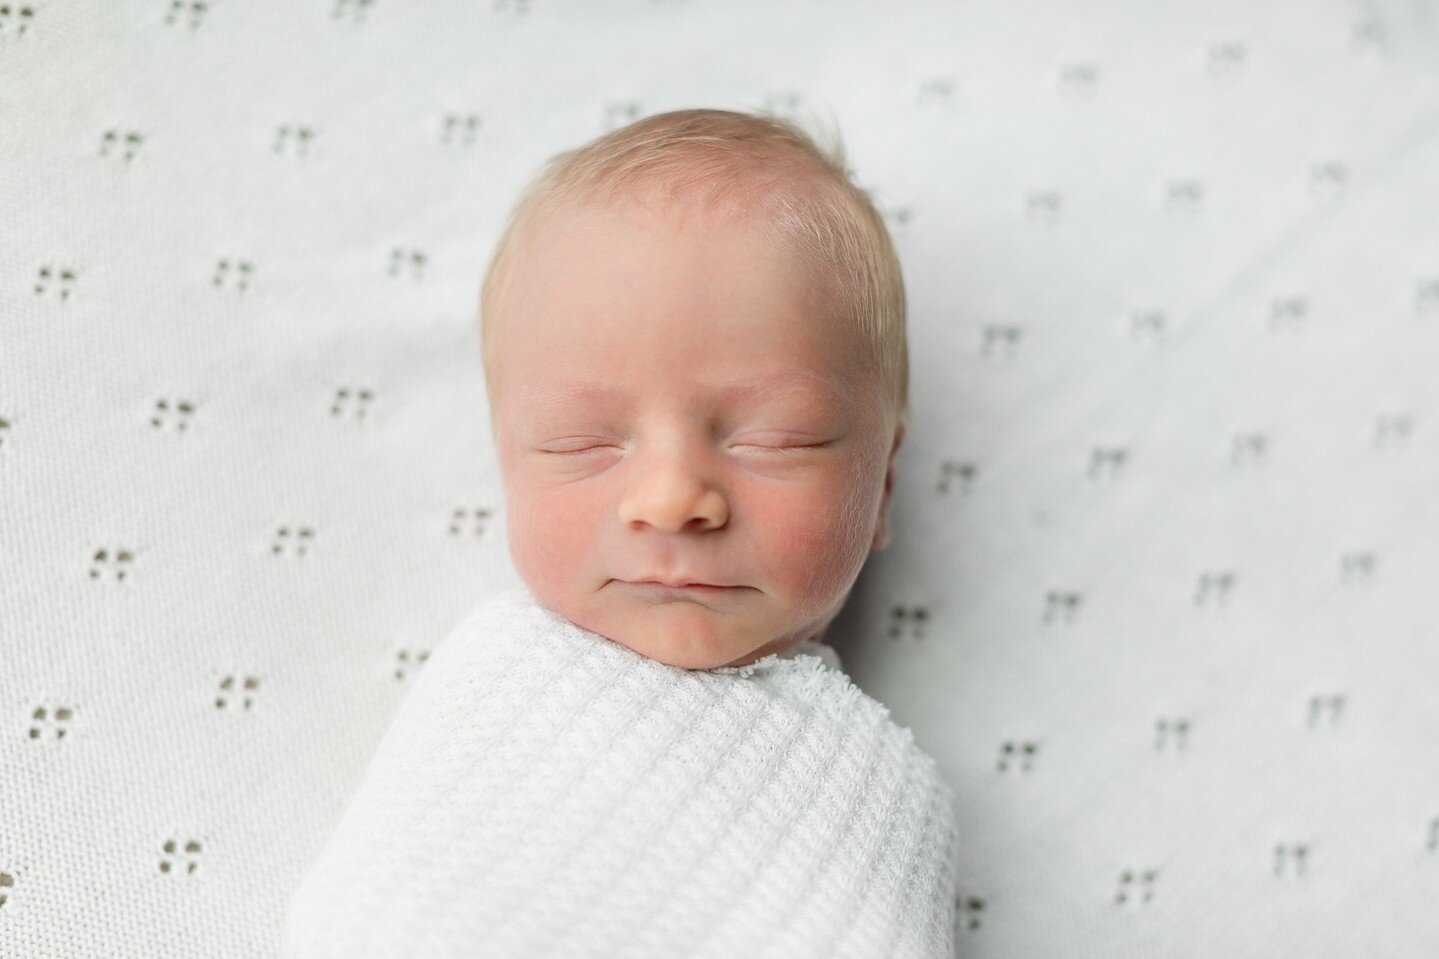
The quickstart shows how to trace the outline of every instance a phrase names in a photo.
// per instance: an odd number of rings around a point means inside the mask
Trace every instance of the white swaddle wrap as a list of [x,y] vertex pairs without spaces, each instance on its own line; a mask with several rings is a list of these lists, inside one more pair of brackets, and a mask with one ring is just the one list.
[[743,667],[695,671],[659,663],[568,621],[517,587],[476,606],[437,646],[396,713],[335,832],[290,900],[281,955],[286,959],[390,957],[650,957],[948,959],[952,954],[957,841],[950,788],[907,730],[839,671],[832,649],[811,643]]

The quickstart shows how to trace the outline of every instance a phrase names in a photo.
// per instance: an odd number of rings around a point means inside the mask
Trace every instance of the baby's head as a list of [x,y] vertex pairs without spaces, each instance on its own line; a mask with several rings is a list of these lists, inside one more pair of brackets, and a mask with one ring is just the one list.
[[[870,551],[889,543],[888,509],[909,408],[904,293],[899,263],[880,214],[848,177],[841,144],[820,149],[800,128],[778,117],[703,109],[653,115],[552,159],[522,196],[492,258],[481,295],[482,349],[492,428],[503,478],[510,553],[519,575],[541,604],[581,626],[656,660],[696,670],[743,664],[822,635],[844,602]],[[646,585],[644,581],[712,584],[709,589]]]

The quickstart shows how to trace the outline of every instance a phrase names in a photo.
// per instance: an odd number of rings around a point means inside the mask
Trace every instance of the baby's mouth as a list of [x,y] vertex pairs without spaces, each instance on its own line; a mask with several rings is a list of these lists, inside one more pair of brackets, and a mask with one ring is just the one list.
[[653,595],[670,595],[719,596],[735,593],[749,587],[737,586],[724,586],[694,583],[682,586],[673,586],[653,581],[642,581],[636,582],[616,580],[624,585],[642,593]]

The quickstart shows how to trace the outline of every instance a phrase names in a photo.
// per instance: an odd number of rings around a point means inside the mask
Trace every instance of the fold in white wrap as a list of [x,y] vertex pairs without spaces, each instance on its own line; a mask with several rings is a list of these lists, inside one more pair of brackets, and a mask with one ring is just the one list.
[[514,588],[479,605],[442,639],[402,701],[338,826],[289,902],[282,949],[284,959],[418,957],[609,957],[751,959],[951,959],[958,846],[950,788],[907,729],[824,658],[834,652],[813,642],[743,667],[691,670],[658,663],[540,606],[525,588]]

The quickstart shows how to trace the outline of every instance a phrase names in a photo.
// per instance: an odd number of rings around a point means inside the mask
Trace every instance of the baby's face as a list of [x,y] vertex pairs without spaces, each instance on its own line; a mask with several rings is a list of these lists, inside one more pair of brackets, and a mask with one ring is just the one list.
[[[887,427],[880,382],[830,310],[828,294],[752,220],[734,217],[721,221],[675,208],[635,206],[567,212],[560,228],[531,240],[515,259],[501,320],[491,331],[494,359],[491,415],[506,493],[509,548],[518,573],[541,603],[579,625],[663,663],[695,669],[744,664],[821,634],[841,607],[870,550],[888,544],[887,510],[903,428]],[[644,585],[645,580],[714,584],[705,589]]]

